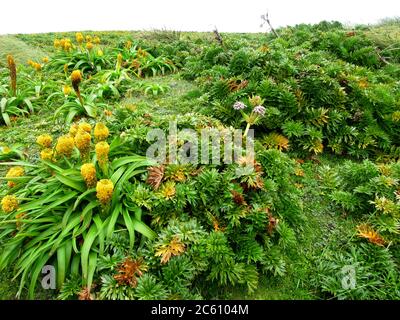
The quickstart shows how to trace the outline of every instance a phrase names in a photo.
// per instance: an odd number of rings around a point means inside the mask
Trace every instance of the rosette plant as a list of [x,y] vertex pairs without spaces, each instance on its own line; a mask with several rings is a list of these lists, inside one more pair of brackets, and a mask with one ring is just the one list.
[[[71,84],[74,91],[76,97],[71,93],[72,89],[68,86],[63,86],[64,101],[63,105],[56,110],[54,117],[61,115],[65,118],[65,123],[70,124],[74,119],[74,117],[79,116],[85,115],[93,118],[96,117],[97,113],[98,106],[105,106],[105,104],[99,103],[96,94],[85,95],[81,93],[80,87],[83,80],[82,74],[80,70],[74,70],[71,74]],[[48,99],[49,100],[55,95],[50,95]],[[60,91],[57,95],[61,95]]]
[[69,38],[63,39],[54,39],[54,46],[57,52],[56,53],[48,64],[47,69],[54,71],[61,71],[66,68],[68,70],[75,69],[79,69],[86,73],[94,74],[101,70],[109,68],[111,64],[109,60],[109,56],[99,47],[100,42],[101,42],[99,37],[87,37],[85,39],[81,33],[77,33],[75,38],[77,44],[73,44]]
[[6,162],[0,163],[11,167],[6,177],[1,178],[9,183],[7,189],[1,200],[0,229],[0,240],[4,246],[0,258],[0,271],[11,266],[15,269],[15,278],[20,278],[19,297],[28,283],[30,299],[34,296],[35,288],[42,269],[45,265],[52,265],[56,268],[57,288],[61,287],[66,277],[75,276],[81,277],[81,283],[90,292],[97,265],[97,257],[103,253],[105,241],[115,233],[127,233],[131,248],[135,246],[136,232],[150,239],[154,238],[155,234],[143,221],[141,209],[131,199],[126,190],[138,175],[146,171],[146,167],[153,164],[146,158],[133,154],[119,137],[114,139],[108,144],[110,132],[104,124],[97,123],[94,131],[89,123],[73,124],[68,134],[59,137],[55,142],[50,135],[38,136],[37,142],[41,149],[39,162],[33,163],[24,161]]
[[168,58],[162,55],[156,56],[153,55],[145,49],[138,47],[131,42],[127,41],[122,49],[118,49],[118,54],[120,54],[125,62],[136,77],[147,77],[152,76],[163,75],[169,72],[173,72],[177,69],[173,62]]

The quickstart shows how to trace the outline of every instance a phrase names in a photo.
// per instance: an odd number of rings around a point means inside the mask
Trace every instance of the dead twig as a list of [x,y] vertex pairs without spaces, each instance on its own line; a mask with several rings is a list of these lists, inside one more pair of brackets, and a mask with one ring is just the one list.
[[261,18],[263,21],[260,27],[263,27],[265,23],[267,23],[275,37],[279,38],[279,35],[278,34],[272,26],[272,25],[269,19],[269,13],[267,12],[266,14],[261,16]]
[[222,37],[218,31],[216,25],[215,28],[213,31],[213,32],[215,36],[215,38],[222,47],[223,45],[223,41]]

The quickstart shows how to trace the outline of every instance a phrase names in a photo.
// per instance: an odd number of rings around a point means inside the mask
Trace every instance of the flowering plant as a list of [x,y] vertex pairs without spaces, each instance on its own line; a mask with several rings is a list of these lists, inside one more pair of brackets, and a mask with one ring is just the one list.
[[8,183],[8,190],[1,200],[0,221],[0,240],[5,244],[0,259],[0,270],[14,264],[16,269],[16,276],[20,278],[19,296],[26,282],[30,282],[28,295],[33,296],[37,279],[43,266],[51,263],[57,267],[57,285],[59,289],[67,277],[71,275],[82,274],[81,284],[90,290],[97,263],[97,258],[104,250],[104,241],[112,236],[114,232],[126,232],[129,236],[131,248],[135,243],[135,232],[139,232],[146,237],[151,239],[156,235],[142,220],[141,209],[132,202],[126,191],[127,186],[137,175],[146,171],[146,167],[153,164],[146,158],[132,154],[119,137],[113,139],[109,146],[108,142],[110,131],[104,124],[97,123],[93,131],[90,123],[82,122],[71,126],[68,134],[61,136],[54,142],[50,135],[38,136],[37,142],[41,149],[39,163],[31,163],[26,161],[4,162],[0,165],[12,166],[4,178]]
[[233,108],[234,109],[239,111],[242,113],[243,119],[247,124],[246,127],[244,134],[244,137],[246,137],[251,126],[252,125],[257,124],[258,122],[265,114],[266,109],[262,105],[264,101],[260,96],[252,96],[249,100],[250,104],[253,108],[249,115],[244,110],[248,109],[248,107],[242,102],[238,101],[234,103]]

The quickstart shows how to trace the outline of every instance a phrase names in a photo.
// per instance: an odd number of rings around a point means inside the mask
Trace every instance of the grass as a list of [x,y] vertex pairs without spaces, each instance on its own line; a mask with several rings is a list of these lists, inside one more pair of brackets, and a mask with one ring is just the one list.
[[43,57],[47,56],[46,51],[32,46],[19,39],[14,36],[6,36],[0,36],[0,65],[4,65],[4,61],[7,61],[6,58],[7,55],[12,53],[15,59],[17,64],[20,63],[26,63],[29,58],[36,61],[41,61]]

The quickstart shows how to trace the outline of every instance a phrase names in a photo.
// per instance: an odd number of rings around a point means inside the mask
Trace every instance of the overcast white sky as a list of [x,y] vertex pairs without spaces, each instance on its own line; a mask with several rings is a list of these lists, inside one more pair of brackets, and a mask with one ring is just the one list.
[[274,27],[304,23],[314,23],[323,20],[336,20],[346,23],[373,23],[383,18],[388,17],[400,16],[400,0],[363,0],[265,0],[204,0],[200,1],[186,0],[56,0],[2,0],[0,7],[0,34],[48,32],[53,31],[102,30],[147,30],[157,28],[164,28],[185,31],[211,31],[215,24],[221,32],[259,32],[264,30],[260,28],[261,20],[259,16],[268,10],[270,14],[270,19]]

